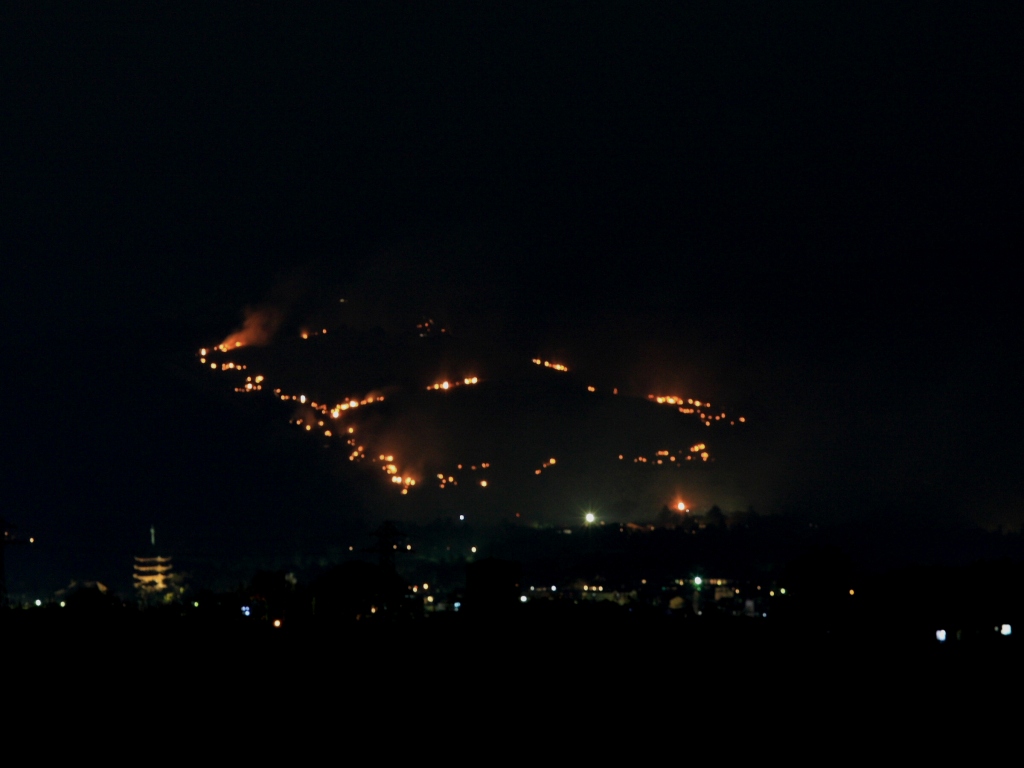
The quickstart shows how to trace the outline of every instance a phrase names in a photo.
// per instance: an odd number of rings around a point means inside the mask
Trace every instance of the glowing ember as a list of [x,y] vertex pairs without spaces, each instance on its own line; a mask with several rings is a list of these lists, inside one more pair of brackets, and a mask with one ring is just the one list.
[[427,391],[441,390],[446,391],[453,388],[465,385],[476,385],[479,381],[478,377],[473,377],[467,377],[461,380],[449,381],[442,381],[426,387]]
[[539,365],[550,369],[562,372],[568,372],[569,368],[564,365],[544,360],[537,358],[532,359],[532,361],[535,365]]
[[[283,318],[279,310],[269,307],[246,310],[242,329],[231,334],[218,345],[217,349],[223,352],[245,346],[264,346],[270,342],[280,325]],[[204,356],[207,350],[203,350]]]

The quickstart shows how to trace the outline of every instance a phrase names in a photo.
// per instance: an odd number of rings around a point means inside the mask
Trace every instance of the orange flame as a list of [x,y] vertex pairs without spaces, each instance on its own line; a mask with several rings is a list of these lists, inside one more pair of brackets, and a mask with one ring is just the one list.
[[281,312],[271,307],[263,307],[255,309],[246,309],[242,328],[228,336],[216,348],[222,352],[245,346],[264,346],[270,342],[280,325],[283,318]]

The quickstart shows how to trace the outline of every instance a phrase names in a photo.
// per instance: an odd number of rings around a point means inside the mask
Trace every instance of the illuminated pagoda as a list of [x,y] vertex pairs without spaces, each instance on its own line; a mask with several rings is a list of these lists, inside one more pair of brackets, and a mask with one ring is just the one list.
[[[169,596],[174,577],[172,558],[168,556],[153,555],[146,557],[134,556],[134,586],[140,598],[147,601],[154,598]],[[151,546],[155,547],[155,527],[151,525],[150,532]]]

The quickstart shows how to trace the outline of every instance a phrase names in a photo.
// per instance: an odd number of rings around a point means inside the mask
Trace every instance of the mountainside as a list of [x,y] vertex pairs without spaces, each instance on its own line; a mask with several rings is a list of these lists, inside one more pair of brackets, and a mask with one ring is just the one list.
[[346,327],[302,329],[262,346],[249,346],[244,335],[232,334],[220,345],[198,351],[199,366],[241,396],[279,402],[291,425],[335,456],[335,472],[354,481],[374,514],[390,518],[424,519],[449,514],[482,516],[489,522],[505,520],[562,524],[578,521],[587,511],[614,520],[649,519],[666,505],[682,513],[718,504],[734,508],[751,503],[744,482],[745,435],[752,427],[745,417],[687,393],[641,392],[616,385],[614,372],[580,359],[580,365],[534,357],[493,340],[464,340],[423,323],[400,333]]

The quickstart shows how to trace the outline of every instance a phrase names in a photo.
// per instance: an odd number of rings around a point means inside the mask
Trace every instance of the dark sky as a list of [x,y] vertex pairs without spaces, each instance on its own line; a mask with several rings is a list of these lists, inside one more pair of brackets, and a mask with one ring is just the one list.
[[[192,471],[207,479],[229,465],[237,445],[202,426],[220,419],[253,437],[263,426],[173,379],[178,359],[236,326],[242,310],[294,282],[407,293],[472,325],[494,324],[522,339],[637,339],[633,352],[677,364],[717,393],[760,414],[773,429],[764,454],[786,479],[775,506],[856,514],[867,507],[923,517],[962,514],[987,524],[1022,522],[1019,282],[1011,276],[1022,244],[1021,17],[1010,4],[568,3],[309,5],[293,9],[269,2],[212,10],[157,3],[95,11],[32,3],[7,5],[0,26],[2,201],[5,515],[61,545],[95,571],[104,551],[121,552],[151,520],[203,520],[213,539],[229,537],[267,489],[220,491],[198,507],[188,488]],[[321,520],[310,501],[289,514]],[[262,516],[254,515],[247,536],[259,541]]]

